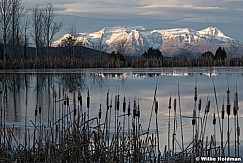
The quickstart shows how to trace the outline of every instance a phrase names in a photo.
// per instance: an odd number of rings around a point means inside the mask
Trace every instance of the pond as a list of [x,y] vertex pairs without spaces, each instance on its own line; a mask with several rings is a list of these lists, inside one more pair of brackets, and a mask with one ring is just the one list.
[[[147,68],[135,69],[131,68],[105,69],[64,69],[42,70],[1,70],[0,77],[1,85],[5,85],[5,91],[6,97],[1,99],[1,104],[5,109],[5,113],[1,109],[1,123],[5,122],[7,127],[16,126],[20,128],[26,125],[31,128],[35,124],[42,123],[46,125],[55,123],[62,117],[71,112],[78,107],[80,112],[88,114],[89,118],[94,118],[101,114],[101,122],[105,121],[107,109],[107,93],[109,96],[109,105],[112,105],[110,122],[111,126],[120,125],[124,132],[128,131],[129,125],[121,125],[128,121],[127,109],[129,102],[132,110],[135,102],[137,107],[139,104],[140,114],[139,122],[141,125],[141,134],[145,133],[149,130],[150,133],[156,133],[156,115],[154,111],[154,98],[158,103],[158,108],[157,119],[159,138],[159,145],[162,151],[166,145],[172,150],[173,137],[176,140],[173,149],[179,152],[182,145],[185,147],[193,141],[193,129],[192,122],[193,111],[196,107],[199,123],[203,121],[206,106],[210,99],[210,110],[207,117],[206,123],[205,138],[211,139],[211,135],[215,135],[216,146],[220,146],[220,130],[222,127],[224,132],[223,136],[225,145],[227,138],[227,114],[225,112],[224,127],[219,126],[219,122],[222,125],[221,115],[222,104],[226,112],[227,93],[228,88],[230,92],[231,116],[229,116],[231,149],[234,149],[235,141],[235,124],[236,116],[233,116],[233,109],[236,91],[238,94],[238,101],[239,105],[238,118],[239,125],[243,124],[243,84],[243,67],[214,67],[190,68],[186,67],[182,68],[175,67],[173,68]],[[119,109],[115,108],[115,99],[119,94]],[[63,103],[68,96],[70,108]],[[199,99],[201,99],[201,113],[198,112],[198,107]],[[197,102],[194,101],[195,87],[197,88]],[[87,109],[87,103],[88,91],[90,99],[90,105]],[[41,113],[37,119],[35,114],[41,107]],[[126,111],[123,113],[123,107],[124,97],[126,104]],[[213,116],[215,113],[216,123],[214,128],[213,121]],[[171,97],[171,103],[170,116],[168,106]],[[82,107],[78,97],[82,94]],[[111,134],[115,133],[115,129],[111,127]],[[90,125],[94,127],[97,125],[92,122]],[[243,139],[241,136],[239,142],[243,143]],[[73,119],[70,115],[69,120]],[[174,104],[176,98],[176,106]]]

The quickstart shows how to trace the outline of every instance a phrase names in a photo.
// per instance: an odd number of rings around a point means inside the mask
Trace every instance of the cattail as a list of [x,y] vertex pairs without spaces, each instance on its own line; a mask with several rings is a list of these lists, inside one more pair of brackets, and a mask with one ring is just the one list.
[[158,112],[158,101],[155,101],[155,114],[159,113]]
[[208,113],[210,109],[210,105],[211,101],[209,99],[208,102],[206,106],[205,112],[207,112]]
[[197,87],[195,87],[195,92],[194,101],[197,101]]
[[66,103],[68,107],[69,105],[69,97],[67,95],[66,101],[67,99],[67,103]]
[[126,108],[126,101],[124,96],[123,107],[123,111],[125,114]]
[[37,108],[36,110],[35,108],[35,116],[37,116],[38,112]]
[[74,91],[73,94],[73,98],[74,112],[74,116],[76,116],[76,95]]
[[227,114],[230,115],[230,99],[229,95],[230,93],[229,88],[227,91]]
[[128,118],[130,115],[130,111],[131,111],[130,107],[130,103],[129,101],[128,108]]
[[109,110],[109,92],[107,92],[107,96],[106,101],[107,110]]
[[222,119],[224,119],[225,112],[224,107],[224,105],[222,105],[222,109],[221,114],[222,112],[221,116],[222,114]]
[[213,115],[213,125],[217,124],[216,123],[215,112]]
[[199,99],[198,108],[199,111],[201,111],[201,99]]
[[64,105],[67,105],[66,97],[66,93],[65,95],[64,100]]
[[41,114],[41,107],[39,105],[39,114]]
[[176,112],[176,99],[174,99],[174,112]]
[[196,123],[196,110],[194,108],[193,112],[192,125],[194,126]]
[[171,98],[169,98],[169,104],[168,108],[171,109]]
[[238,99],[238,93],[236,91],[235,96],[236,108],[237,112],[239,110]]
[[137,117],[136,116],[136,101],[134,99],[133,112],[133,118]]
[[140,109],[139,104],[138,102],[137,109],[137,117],[140,118]]
[[100,120],[101,118],[101,113],[102,115],[101,109],[101,105],[100,103],[99,115],[98,116]]
[[237,110],[236,101],[234,101],[233,113],[235,117],[237,114]]
[[239,138],[240,135],[240,127],[238,125],[237,130],[237,134]]
[[78,101],[82,100],[81,99],[81,93],[79,89],[78,94]]
[[74,112],[74,116],[76,116],[77,109],[75,107]]
[[119,100],[119,95],[117,95],[117,101],[116,106],[117,104],[117,110],[119,110],[120,101]]
[[87,108],[90,108],[90,100],[89,91],[88,89],[87,96]]
[[234,109],[234,116],[236,116],[239,108],[238,103],[238,93],[236,91],[235,96],[234,107],[233,111]]
[[81,107],[82,105],[82,95],[79,89],[78,94],[78,100],[80,104]]

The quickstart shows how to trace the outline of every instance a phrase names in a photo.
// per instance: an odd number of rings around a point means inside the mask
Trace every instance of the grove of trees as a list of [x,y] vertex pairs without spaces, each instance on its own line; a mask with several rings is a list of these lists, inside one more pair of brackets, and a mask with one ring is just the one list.
[[221,60],[225,60],[227,57],[226,51],[222,48],[220,46],[216,51],[215,55],[210,51],[208,51],[200,55],[202,56],[199,57],[206,59]]
[[22,5],[22,0],[0,0],[0,46],[1,44],[0,53],[0,57],[4,62],[11,57],[12,58],[18,58],[26,56],[27,48],[29,46],[30,40],[34,41],[36,49],[36,59],[39,55],[39,48],[46,48],[45,57],[48,56],[49,52],[50,45],[53,40],[54,35],[59,31],[62,26],[62,23],[58,23],[54,21],[55,16],[53,8],[53,4],[49,3],[45,6],[39,6],[37,5],[31,9],[25,9]]

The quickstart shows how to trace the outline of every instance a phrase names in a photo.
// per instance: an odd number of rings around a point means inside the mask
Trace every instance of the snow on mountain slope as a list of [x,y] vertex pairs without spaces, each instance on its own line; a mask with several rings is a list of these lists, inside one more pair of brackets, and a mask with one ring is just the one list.
[[[115,27],[106,27],[97,32],[87,33],[79,33],[76,39],[75,44],[84,46],[95,49],[104,51],[109,53],[113,51],[118,51],[126,55],[140,55],[144,52],[150,47],[161,50],[164,55],[168,56],[175,55],[179,55],[187,53],[195,53],[196,56],[199,53],[206,52],[199,50],[192,50],[192,47],[198,47],[203,50],[207,47],[216,47],[221,45],[228,44],[238,45],[240,43],[238,41],[225,35],[218,28],[214,27],[210,27],[197,31],[193,29],[187,28],[162,29],[156,30],[151,30],[146,28],[142,26],[129,27],[121,26]],[[51,46],[63,46],[62,41],[71,35],[67,34],[61,38],[53,42]],[[205,48],[200,48],[201,46]]]

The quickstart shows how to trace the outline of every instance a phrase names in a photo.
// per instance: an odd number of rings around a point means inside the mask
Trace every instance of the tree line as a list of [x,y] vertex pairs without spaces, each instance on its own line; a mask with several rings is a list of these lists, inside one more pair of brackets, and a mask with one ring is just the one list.
[[[45,48],[46,50],[45,55],[48,56],[50,45],[53,40],[54,35],[61,29],[63,23],[58,23],[54,21],[55,16],[53,8],[53,4],[49,3],[44,6],[37,5],[30,9],[25,9],[23,5],[21,0],[0,0],[0,32],[1,36],[0,45],[1,54],[0,58],[5,62],[11,57],[26,57],[27,53],[27,49],[29,46],[31,38],[34,42],[35,46],[35,54],[37,58],[40,53],[39,48]],[[21,49],[21,52],[18,50]]]
[[[226,65],[242,65],[241,59],[235,59],[227,58],[227,54],[223,48],[219,47],[214,55],[210,50],[197,57],[180,58],[176,57],[168,58],[164,57],[159,49],[150,48],[139,57],[129,58],[125,56],[127,46],[125,41],[120,43],[116,46],[116,53],[115,51],[109,54],[96,50],[81,48],[76,44],[76,27],[71,25],[69,30],[70,36],[62,40],[64,45],[55,49],[51,47],[51,44],[55,35],[59,32],[64,23],[55,21],[55,15],[53,6],[50,2],[43,6],[36,5],[36,6],[30,9],[26,9],[22,4],[22,0],[0,0],[0,68],[13,68],[11,67],[20,68],[41,68],[45,67],[50,68],[55,67],[53,68],[63,67],[65,68],[72,67],[142,67],[173,66],[203,66]],[[29,46],[32,40],[35,45],[34,49]],[[56,57],[57,55],[63,58],[50,58],[54,53]],[[28,59],[29,52],[32,56]],[[99,46],[101,50],[101,41]]]

